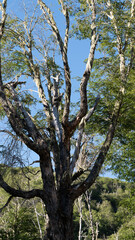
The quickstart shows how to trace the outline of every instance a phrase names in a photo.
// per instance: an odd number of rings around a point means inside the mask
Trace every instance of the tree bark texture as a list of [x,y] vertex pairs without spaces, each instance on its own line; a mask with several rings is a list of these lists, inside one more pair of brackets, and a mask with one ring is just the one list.
[[[59,208],[57,209],[56,214],[53,213],[50,217],[49,215],[49,220],[45,235],[44,240],[73,240],[73,204],[69,198],[69,201],[67,196],[62,196],[62,198],[59,204]],[[49,209],[50,212],[54,212],[55,211],[53,207],[54,206],[47,207],[53,209]],[[61,208],[63,208],[62,205],[64,206],[64,209]]]

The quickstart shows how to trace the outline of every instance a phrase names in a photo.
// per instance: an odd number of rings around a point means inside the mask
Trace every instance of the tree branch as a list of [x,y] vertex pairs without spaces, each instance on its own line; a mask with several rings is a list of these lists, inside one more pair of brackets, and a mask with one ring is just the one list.
[[58,135],[59,143],[62,141],[62,126],[60,122],[59,117],[58,109],[59,103],[61,100],[61,95],[60,97],[58,92],[59,82],[59,75],[55,77],[51,77],[54,79],[53,90],[52,108],[52,115],[55,128],[57,135]]
[[38,65],[36,64],[34,64],[32,50],[32,33],[33,29],[31,25],[32,25],[32,23],[31,21],[30,28],[29,30],[26,22],[25,22],[24,26],[26,30],[28,38],[27,49],[28,47],[28,53],[25,48],[26,46],[27,45],[23,46],[24,52],[28,59],[30,64],[29,65],[31,72],[33,76],[33,79],[38,89],[38,93],[44,107],[45,113],[48,118],[50,115],[50,110],[48,102],[46,98],[44,90],[42,84],[40,75],[40,71]]
[[[78,197],[88,189],[90,188],[95,181],[97,177],[98,176],[104,162],[109,149],[112,142],[117,124],[118,119],[121,108],[122,102],[123,102],[124,90],[125,89],[123,85],[123,83],[119,91],[118,98],[115,103],[114,108],[111,119],[111,121],[106,138],[100,150],[96,159],[93,167],[90,173],[86,179],[82,182],[78,184],[73,186],[73,198],[75,199]],[[123,81],[122,76],[123,78],[123,67],[121,72],[121,66],[120,66],[121,80],[122,81]],[[121,65],[121,57],[120,59],[120,65]]]
[[16,189],[9,186],[4,180],[1,174],[0,175],[0,187],[1,187],[8,193],[13,197],[11,198],[16,197],[20,197],[26,199],[30,199],[36,197],[40,197],[42,200],[43,196],[43,190],[38,189],[34,189],[30,191],[16,190]]
[[101,148],[97,157],[94,165],[90,173],[86,179],[82,182],[78,184],[73,186],[73,198],[76,199],[78,197],[88,189],[90,188],[95,181],[97,177],[98,176],[104,161],[110,146],[112,142],[116,126],[116,122],[119,114],[117,112],[117,115],[114,120],[114,121],[110,126],[108,132],[108,133],[104,142],[104,143]]
[[0,209],[0,214],[4,208],[7,207],[11,200],[12,200],[13,196],[10,196],[7,201],[5,205],[1,208]]
[[0,6],[2,13],[0,24],[0,95],[1,97],[3,85],[2,80],[1,65],[1,47],[2,49],[1,45],[1,41],[4,31],[6,18],[6,14],[7,0],[3,0],[3,4],[1,3],[0,2]]
[[65,102],[63,114],[63,123],[65,126],[68,122],[69,113],[70,109],[70,105],[71,89],[71,83],[70,70],[68,62],[67,53],[68,46],[69,32],[69,28],[70,24],[69,17],[68,9],[66,5],[63,0],[60,0],[60,1],[62,8],[63,15],[65,16],[66,24],[65,36],[64,43],[63,52],[62,56],[64,67],[64,71],[66,83],[65,101]]
[[4,32],[5,23],[6,19],[6,12],[7,4],[7,0],[3,0],[3,3],[0,3],[0,6],[2,13],[0,25],[0,39],[1,39]]
[[[134,58],[135,58],[134,45],[134,41],[133,36],[130,41],[131,41],[130,44],[130,61],[128,65],[127,72],[127,78],[128,76],[128,75],[132,67]],[[130,21],[128,23],[128,31],[131,25],[132,19],[134,18],[135,10],[135,0],[132,0],[131,3],[131,14]],[[125,38],[126,38],[125,43],[125,47],[126,47],[128,40],[128,36],[131,37],[127,34]]]
[[118,45],[117,46],[119,54],[119,55],[123,53],[122,44],[122,40],[118,29],[117,22],[114,15],[113,9],[111,3],[111,1],[109,0],[108,1],[107,3],[110,10],[110,17],[112,21],[116,34],[117,39],[117,43]]
[[53,17],[53,15],[50,9],[42,0],[38,0],[38,5],[39,3],[40,7],[42,10],[44,14],[45,18],[46,19],[48,23],[51,27],[56,38],[59,44],[62,55],[63,53],[63,49],[64,45],[60,34],[55,21]]
[[93,114],[96,108],[100,98],[100,96],[98,95],[93,106],[88,112],[82,119],[79,125],[79,129],[78,138],[77,138],[75,150],[73,155],[71,164],[70,169],[72,173],[73,171],[75,166],[76,160],[77,162],[80,152],[81,146],[81,142],[84,130],[84,127],[85,125]]
[[[130,30],[132,20],[133,20],[135,9],[135,0],[131,0],[131,5],[130,16],[129,20],[127,24],[127,30],[125,36],[125,42],[124,46],[123,51],[125,51],[128,43],[128,39],[130,38],[129,31],[130,33],[129,29]],[[131,41],[132,43],[132,40]]]
[[3,129],[5,130],[0,130],[0,133],[5,133],[11,136],[16,140],[18,141],[19,140],[18,137],[8,130]]
[[34,63],[33,59],[32,48],[32,33],[34,26],[33,27],[31,26],[32,22],[30,25],[30,29],[28,29],[27,23],[25,19],[24,23],[24,27],[26,31],[27,35],[27,41],[23,38],[17,30],[15,30],[9,29],[19,44],[20,48],[22,49],[24,54],[31,73],[30,75],[33,79],[37,87],[39,96],[41,100],[44,107],[45,113],[48,118],[50,115],[50,111],[48,101],[47,101],[45,93],[41,82],[40,71],[38,65]]
[[78,184],[73,187],[74,191],[73,192],[73,197],[74,199],[78,197],[88,189],[94,182],[99,174],[100,171],[105,160],[105,158],[107,154],[113,139],[116,127],[123,100],[123,98],[125,91],[126,78],[125,63],[125,59],[124,54],[122,51],[122,43],[117,27],[112,10],[110,13],[112,15],[113,19],[112,24],[114,25],[116,33],[118,45],[118,49],[120,60],[120,72],[121,84],[117,98],[115,102],[114,107],[111,118],[111,121],[106,138],[102,146],[96,159],[93,167],[90,173],[86,179],[81,183]]
[[[10,123],[13,129],[16,133],[27,146],[31,149],[37,153],[38,153],[47,147],[44,140],[45,140],[41,135],[40,133],[33,122],[30,115],[24,108],[21,103],[15,90],[11,85],[6,85],[12,97],[14,102],[13,103],[8,99],[7,98],[4,92],[4,90],[2,91],[1,92],[0,96],[2,103],[4,109],[6,113]],[[28,135],[33,138],[34,141],[33,142],[31,138],[30,139]],[[28,133],[29,134],[27,135],[23,132],[27,131]],[[16,123],[17,121],[17,125]],[[44,145],[43,143],[44,141]]]
[[60,34],[59,30],[53,17],[53,15],[51,11],[47,5],[41,0],[38,0],[38,2],[43,12],[48,23],[51,27],[54,34],[58,42],[60,49],[62,57],[64,68],[64,72],[66,84],[65,98],[65,102],[63,116],[63,124],[65,124],[66,125],[68,121],[70,106],[71,88],[71,81],[69,63],[68,65],[67,51],[69,35],[69,17],[68,10],[63,0],[60,1],[60,2],[62,6],[62,11],[66,19],[66,27],[64,43],[63,41]]
[[92,18],[91,28],[92,32],[91,41],[90,51],[87,62],[85,71],[83,75],[83,77],[81,81],[80,88],[80,94],[81,98],[80,103],[80,110],[77,115],[70,123],[70,127],[71,131],[74,131],[77,126],[80,122],[82,118],[86,115],[88,106],[87,105],[87,84],[90,77],[93,64],[95,51],[98,40],[98,36],[99,37],[96,33],[96,25],[95,21],[96,17],[96,12],[95,1],[93,0],[91,0]]
[[39,68],[33,64],[32,69],[33,67],[34,78],[34,82],[35,82],[38,89],[38,93],[44,107],[45,113],[47,117],[50,117],[50,108],[47,100],[45,94],[41,81]]

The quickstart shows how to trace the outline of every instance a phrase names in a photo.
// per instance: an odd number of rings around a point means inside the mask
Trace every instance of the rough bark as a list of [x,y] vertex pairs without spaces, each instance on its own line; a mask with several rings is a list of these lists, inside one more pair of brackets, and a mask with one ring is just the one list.
[[[59,206],[57,210],[56,215],[54,215],[54,209],[51,205],[52,209],[53,215],[49,216],[49,220],[48,225],[46,230],[46,234],[44,238],[46,240],[73,240],[73,204],[69,198],[70,197],[66,195],[61,197],[63,198],[61,199],[59,199]],[[64,206],[64,210],[63,208]]]

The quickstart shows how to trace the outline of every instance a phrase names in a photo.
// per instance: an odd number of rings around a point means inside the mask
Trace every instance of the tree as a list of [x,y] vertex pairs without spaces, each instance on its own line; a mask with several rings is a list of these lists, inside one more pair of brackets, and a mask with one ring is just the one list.
[[[12,138],[28,148],[38,154],[43,185],[42,189],[34,189],[22,190],[18,185],[18,189],[11,186],[4,179],[5,164],[1,166],[0,185],[4,190],[10,194],[7,205],[13,197],[20,197],[26,199],[31,199],[35,197],[41,198],[45,205],[49,220],[44,239],[57,240],[66,240],[73,239],[73,207],[74,201],[92,186],[96,179],[101,169],[113,140],[123,102],[125,95],[126,85],[130,73],[133,67],[134,55],[134,35],[132,31],[134,24],[134,16],[135,0],[129,1],[125,8],[122,1],[97,1],[93,0],[89,1],[58,1],[62,13],[65,19],[65,35],[63,40],[62,35],[59,30],[51,10],[44,1],[38,0],[37,4],[41,11],[40,15],[36,16],[36,14],[29,16],[25,7],[25,17],[22,21],[18,18],[8,18],[6,12],[7,0],[3,0],[1,4],[1,13],[0,36],[1,43],[0,80],[0,99],[2,107],[7,117],[12,131],[6,131]],[[117,53],[119,68],[117,69],[118,77],[117,91],[112,97],[112,104],[104,140],[99,150],[88,159],[89,163],[87,169],[76,169],[76,165],[79,158],[87,157],[81,143],[83,136],[84,128],[95,111],[100,99],[99,94],[94,100],[92,107],[88,106],[87,86],[91,75],[96,47],[100,42]],[[90,40],[90,49],[84,73],[80,83],[80,106],[76,114],[72,116],[71,105],[71,74],[67,55],[69,38],[70,17],[76,16],[74,21],[79,19],[78,27],[81,28],[84,19],[87,32],[83,30],[82,35],[85,33]],[[40,100],[36,99],[29,94],[23,94],[23,84],[30,83],[31,80],[35,83]],[[59,66],[56,61],[57,53],[58,49],[62,59],[63,67]],[[108,30],[108,35],[112,37],[113,44],[110,48],[110,42],[102,37]],[[43,108],[35,114],[33,107],[34,100],[39,104],[38,106]],[[126,20],[122,23],[121,15],[126,12],[130,9],[126,16]],[[73,154],[72,153],[71,143],[77,136]],[[21,161],[21,157],[17,158],[15,153],[12,163]],[[78,13],[82,11],[87,14],[83,19]],[[118,15],[116,10],[119,5],[120,14]],[[105,77],[107,69],[104,69],[103,79]],[[112,63],[112,58],[108,57],[108,62]],[[88,175],[84,174],[86,170],[90,173]],[[64,80],[65,92],[62,85]],[[76,13],[72,12],[75,8]],[[112,57],[115,58],[115,52]],[[3,156],[6,156],[2,150]]]
[[[100,92],[102,97],[97,107],[97,109],[87,127],[88,131],[86,131],[88,135],[97,132],[101,137],[105,135],[109,126],[113,107],[115,101],[115,97],[118,93],[118,86],[120,86],[119,69],[119,54],[116,49],[115,32],[115,28],[112,27],[112,25],[108,24],[105,19],[105,14],[107,17],[111,17],[106,11],[103,3],[97,7],[97,11],[101,11],[100,17],[98,21],[98,31],[100,31],[100,44],[98,44],[98,50],[101,54],[101,56],[94,60],[93,70],[89,84],[89,89],[88,100],[91,104],[97,92]],[[135,92],[134,71],[134,60],[133,59],[132,69],[129,74],[126,83],[126,88],[123,101],[121,108],[113,142],[110,149],[109,153],[107,157],[106,165],[110,167],[113,172],[117,174],[120,178],[132,181],[134,182],[135,178],[135,174],[134,147],[135,131],[134,124],[134,101]],[[122,1],[112,1],[112,5],[117,22],[118,31],[121,37],[123,44],[123,49],[124,49],[127,62],[130,62],[129,48],[126,44],[126,40],[127,32],[130,31],[130,35],[131,39],[129,41],[133,41],[134,36],[131,37],[132,33],[131,33],[130,29],[125,28],[126,24],[131,27],[128,23],[128,14],[133,13],[132,8],[130,12],[129,8],[131,1],[127,1],[122,3]],[[82,2],[82,9],[86,9],[84,11],[78,12],[78,25],[74,27],[74,31],[79,39],[87,38],[89,31],[85,31],[86,27],[88,28],[89,26],[84,17],[88,11],[84,2]],[[81,13],[81,19],[84,19],[85,23],[84,27],[83,22],[79,22]],[[131,23],[134,24],[134,19]],[[105,25],[103,28],[103,23]]]

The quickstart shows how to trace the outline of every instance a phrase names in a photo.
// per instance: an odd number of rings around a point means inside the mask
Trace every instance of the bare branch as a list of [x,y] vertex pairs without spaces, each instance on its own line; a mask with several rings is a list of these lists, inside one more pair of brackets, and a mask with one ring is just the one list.
[[70,22],[69,24],[69,18],[68,9],[66,5],[65,5],[63,0],[61,0],[59,1],[62,7],[62,12],[65,17],[66,21],[66,29],[65,33],[64,46],[64,53],[67,54],[67,49],[69,34],[69,26]]
[[[27,23],[25,21],[25,27],[29,41],[28,45],[27,46],[29,52],[26,54],[30,64],[29,64],[33,77],[35,83],[38,89],[38,93],[44,107],[45,113],[48,118],[50,115],[50,111],[48,102],[46,98],[44,90],[42,84],[41,80],[39,66],[38,68],[37,64],[34,64],[32,50],[32,29],[28,29]],[[24,48],[24,52],[26,51]]]
[[[127,70],[127,77],[132,67],[133,61],[135,57],[134,43],[134,39],[132,37],[130,40],[130,60]],[[131,25],[131,23],[135,13],[135,0],[132,0],[131,3],[131,14],[130,21],[128,23],[128,31]],[[130,39],[130,35],[129,37],[127,32],[125,39],[125,47],[123,48],[126,48],[128,41],[128,36]]]
[[41,0],[38,0],[38,5],[39,3],[40,7],[42,10],[48,23],[52,28],[54,34],[58,42],[60,47],[61,53],[63,53],[63,49],[64,45],[58,29],[55,21],[53,17],[53,15],[51,11],[47,5]]
[[73,131],[80,122],[83,116],[84,117],[86,115],[88,106],[87,105],[87,84],[90,77],[93,64],[95,51],[98,40],[98,36],[99,37],[96,33],[96,25],[95,21],[96,17],[96,10],[95,1],[91,0],[92,16],[91,30],[92,30],[91,42],[90,51],[87,62],[85,71],[83,75],[83,77],[81,81],[80,88],[80,94],[81,98],[80,105],[80,110],[77,115],[70,123],[70,124],[71,131]]
[[[28,28],[26,19],[24,22],[24,27],[26,31],[28,39],[27,42],[20,34],[17,30],[8,29],[11,31],[17,41],[18,41],[19,45],[23,51],[24,54],[26,58],[26,60],[30,69],[31,75],[30,75],[33,79],[38,89],[38,93],[44,107],[45,113],[48,118],[50,115],[50,111],[48,102],[46,98],[44,90],[42,84],[41,80],[40,71],[38,65],[34,63],[33,59],[32,48],[32,34],[33,28]],[[32,24],[31,22],[30,26]]]
[[37,160],[33,161],[30,165],[30,166],[36,163],[40,163],[40,160]]
[[39,133],[38,132],[35,125],[34,124],[31,118],[31,116],[25,109],[19,99],[17,94],[15,90],[11,85],[9,89],[12,95],[17,107],[19,108],[24,116],[24,121],[26,122],[27,128],[28,131],[30,135],[33,139],[33,140],[37,141]]
[[33,201],[34,210],[35,212],[37,221],[40,235],[40,239],[43,240],[43,235],[40,223],[39,218],[39,213],[37,211],[36,205],[34,199]]
[[16,190],[16,189],[9,186],[4,180],[1,174],[0,175],[0,187],[1,187],[8,193],[13,197],[11,198],[16,197],[20,197],[26,199],[30,199],[36,197],[40,197],[42,200],[43,192],[43,191],[39,189],[34,189],[30,191]]
[[34,74],[34,80],[38,89],[39,96],[43,104],[46,116],[49,117],[50,117],[50,110],[48,102],[46,98],[45,94],[41,81],[39,69],[36,65],[35,67],[33,63],[33,67],[32,65],[34,72],[33,70]]
[[[13,129],[16,133],[27,146],[34,151],[38,153],[44,148],[44,150],[47,146],[44,141],[45,139],[43,137],[40,133],[32,120],[32,119],[31,115],[27,112],[20,101],[18,96],[15,90],[11,84],[10,85],[6,85],[14,101],[13,103],[8,99],[7,98],[4,92],[5,91],[1,91],[1,99],[3,107],[6,113],[10,123]],[[27,136],[24,132],[25,129],[28,133]],[[34,141],[33,142],[31,138],[33,138]],[[16,123],[17,121],[17,125]]]
[[72,158],[71,167],[70,165],[71,172],[73,172],[75,165],[75,164],[78,159],[80,152],[81,146],[81,142],[84,130],[84,127],[87,122],[93,114],[96,108],[100,98],[100,96],[98,95],[93,106],[88,112],[82,119],[79,125],[79,131],[77,140],[76,145],[76,147]]
[[2,12],[2,15],[0,25],[0,40],[4,32],[5,23],[6,19],[6,14],[7,0],[3,0],[3,3],[0,3],[0,7]]
[[63,123],[66,124],[67,124],[69,115],[70,107],[71,88],[71,83],[70,70],[68,62],[67,53],[68,46],[69,32],[69,26],[70,24],[69,19],[69,15],[67,6],[65,5],[64,4],[63,0],[60,1],[62,6],[62,11],[65,17],[66,21],[65,40],[64,38],[64,46],[63,50],[64,49],[62,57],[64,66],[64,70],[66,83],[65,102],[65,103],[63,115]]
[[89,194],[88,191],[86,191],[85,197],[87,204],[89,212],[89,216],[90,226],[92,234],[92,240],[95,240],[95,235],[94,226],[92,213],[91,206],[91,200],[92,190]]
[[[7,100],[5,93],[4,95],[4,91],[1,91],[0,94],[0,96],[3,108],[4,109],[6,113],[10,123],[13,129],[16,133],[27,146],[34,151],[38,153],[39,151],[39,145],[35,144],[24,132],[23,129],[26,129],[26,128],[26,121],[28,125],[27,124],[28,129],[27,127],[28,132],[30,129],[31,134],[34,138],[34,136],[32,132],[32,128],[31,130],[32,125],[34,126],[31,121],[29,116],[28,113],[26,113],[25,109],[21,107],[21,104],[16,101],[17,110],[19,106],[19,108],[22,112],[22,114],[27,116],[27,119],[23,118],[24,119],[20,118],[19,112],[16,111],[16,109],[8,99]],[[35,141],[37,142],[39,138]],[[16,123],[17,121],[17,125]],[[35,127],[34,128],[35,130]]]
[[8,89],[8,86],[11,86],[15,89],[18,85],[22,85],[26,83],[26,81],[21,81],[15,80],[17,81],[11,81],[5,84],[4,85],[5,88],[7,86]]
[[11,132],[7,130],[0,130],[0,133],[5,133],[11,136],[16,140],[19,140],[18,137]]
[[133,42],[131,42],[130,47],[131,48],[130,51],[130,61],[128,65],[127,70],[126,76],[127,78],[129,74],[131,69],[132,69],[134,58],[135,60],[135,51],[134,47]]
[[80,216],[79,217],[79,229],[78,240],[81,240],[82,238],[82,232],[83,234],[82,227],[82,221],[83,215],[82,211],[83,205],[82,197],[81,195],[78,199],[78,211]]
[[7,207],[11,200],[12,200],[13,196],[10,196],[7,201],[5,205],[1,208],[0,209],[0,214],[4,208]]
[[79,178],[85,171],[84,169],[78,169],[80,170],[76,172],[72,177],[72,182]]
[[115,18],[111,3],[111,1],[109,0],[108,1],[107,3],[110,11],[110,17],[112,21],[116,34],[117,40],[117,45],[118,43],[117,47],[120,55],[121,54],[123,53],[122,46],[122,40],[118,29],[117,22]]
[[58,107],[61,100],[61,95],[60,97],[58,92],[59,82],[59,75],[55,77],[51,77],[54,79],[53,90],[52,108],[52,115],[54,123],[55,128],[56,130],[57,135],[58,133],[59,144],[62,140],[62,128],[59,118]]
[[66,84],[65,98],[65,102],[63,116],[63,124],[66,124],[68,121],[70,106],[71,89],[70,70],[68,62],[67,53],[68,42],[69,34],[69,19],[68,10],[63,1],[61,0],[60,2],[62,6],[62,11],[66,19],[66,26],[65,37],[64,44],[59,31],[59,30],[53,17],[53,15],[51,11],[47,5],[41,0],[38,0],[38,2],[43,12],[48,23],[51,27],[54,34],[58,42],[60,49],[62,57],[64,67],[64,71]]
[[[135,0],[131,0],[131,4],[130,17],[127,25],[127,29],[125,37],[125,42],[123,50],[124,52],[126,48],[127,47],[128,41],[130,37],[129,35],[129,31],[131,26],[131,23],[133,19],[135,10]],[[131,46],[132,44],[132,39],[131,41]]]

